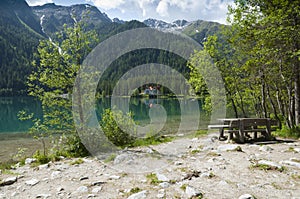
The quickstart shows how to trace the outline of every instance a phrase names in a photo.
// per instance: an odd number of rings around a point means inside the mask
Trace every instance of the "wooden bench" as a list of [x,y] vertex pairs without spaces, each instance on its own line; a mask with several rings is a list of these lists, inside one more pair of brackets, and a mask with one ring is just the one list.
[[233,133],[239,142],[244,143],[245,141],[245,137],[251,137],[247,134],[250,133],[254,133],[253,139],[257,139],[258,132],[259,133],[261,133],[268,141],[272,138],[271,134],[272,128],[270,127],[275,126],[277,126],[277,122],[276,120],[272,120],[268,118],[227,118],[223,119],[219,119],[225,124],[209,125],[208,128],[211,129],[215,128],[219,129],[219,133],[220,133],[219,139],[224,138],[224,133],[228,133],[228,141],[232,139],[233,139]]

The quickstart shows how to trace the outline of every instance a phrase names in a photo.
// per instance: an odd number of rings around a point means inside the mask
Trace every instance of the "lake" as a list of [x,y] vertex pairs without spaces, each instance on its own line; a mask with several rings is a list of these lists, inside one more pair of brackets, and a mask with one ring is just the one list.
[[[42,116],[41,103],[37,100],[33,98],[29,97],[0,97],[0,140],[1,138],[1,134],[8,134],[23,133],[28,131],[32,124],[32,122],[28,121],[20,121],[17,115],[18,115],[19,111],[25,110],[29,113],[34,113],[35,116],[41,118]],[[180,108],[180,103],[187,104],[188,109],[189,104],[195,100],[189,99],[175,99],[171,98],[167,99],[147,98],[118,98],[118,104],[129,103],[129,109],[133,114],[133,118],[136,123],[143,126],[149,124],[150,120],[149,111],[153,108],[158,105],[162,106],[165,110],[167,115],[167,124],[178,125],[180,122],[180,118],[182,114]],[[96,112],[100,121],[104,108],[105,109],[111,107],[111,98],[101,98],[96,103]],[[205,126],[207,123],[207,118],[206,120],[204,112],[200,121],[200,126]],[[188,114],[192,115],[194,110],[188,110]],[[201,105],[199,101],[200,110],[201,109]],[[190,109],[193,109],[193,106],[191,105]]]
[[[10,158],[17,153],[19,147],[28,149],[28,155],[32,155],[34,151],[41,147],[40,142],[32,139],[32,138],[27,132],[33,123],[29,121],[20,121],[17,116],[19,111],[25,110],[29,113],[33,113],[38,117],[42,117],[41,103],[36,99],[29,97],[0,97],[0,142],[1,146],[0,153],[0,162]],[[143,127],[151,123],[151,119],[155,118],[160,122],[160,112],[152,112],[159,107],[163,107],[167,117],[164,127],[159,131],[164,134],[177,132],[182,121],[181,115],[183,114],[180,108],[180,104],[183,104],[187,107],[184,114],[188,116],[188,121],[194,122],[195,99],[158,99],[136,98],[118,98],[117,104],[124,107],[127,103],[129,106],[129,110],[132,112],[135,123]],[[96,103],[96,112],[99,120],[101,119],[101,115],[105,109],[112,106],[110,98],[101,98]],[[201,113],[199,123],[200,128],[206,128],[208,123],[208,119],[202,111]],[[191,125],[189,123],[185,122],[186,123],[184,128],[188,129]],[[199,107],[201,110],[201,105],[199,102]]]

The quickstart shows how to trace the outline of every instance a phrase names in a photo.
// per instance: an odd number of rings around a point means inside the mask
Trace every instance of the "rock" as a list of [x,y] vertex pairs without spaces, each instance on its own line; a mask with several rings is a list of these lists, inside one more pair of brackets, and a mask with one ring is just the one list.
[[93,191],[90,192],[95,193],[99,193],[102,189],[102,187],[97,187],[91,190]]
[[163,182],[158,185],[163,188],[168,188],[170,185],[171,184],[167,182]]
[[166,190],[162,189],[158,191],[157,198],[163,199],[164,197],[165,199],[165,191]]
[[61,177],[61,173],[63,172],[60,171],[54,171],[53,173],[52,171],[51,178],[52,179],[60,178]]
[[132,159],[130,157],[129,155],[124,153],[125,154],[121,154],[119,155],[115,158],[113,163],[116,165],[116,164],[120,164],[126,161],[127,162]]
[[86,197],[91,198],[93,198],[97,196],[94,194],[90,194]]
[[294,151],[298,153],[300,153],[300,148],[294,148]]
[[17,183],[17,177],[11,177],[4,179],[1,183],[0,181],[0,186],[6,186],[14,184],[16,181]]
[[28,164],[32,164],[30,163],[36,162],[36,159],[34,158],[26,158],[25,161],[26,166]]
[[158,173],[156,173],[156,175],[158,179],[158,181],[166,182],[170,181],[165,175]]
[[82,176],[79,180],[81,181],[89,179],[89,177],[85,176],[83,178]]
[[75,191],[80,193],[84,193],[88,192],[88,187],[86,186],[81,186]]
[[113,175],[108,178],[112,180],[117,180],[121,178],[122,177],[115,175]]
[[183,165],[183,162],[177,161],[174,163],[174,165],[179,166],[179,165]]
[[202,196],[202,193],[194,188],[195,187],[189,186],[187,186],[185,192],[187,196],[187,198],[198,197],[198,196]]
[[259,150],[259,151],[270,152],[270,151],[274,150],[274,149],[266,145],[264,145],[260,147]]
[[38,168],[41,169],[45,169],[49,168],[49,164],[47,163],[48,164],[39,165]]
[[32,179],[25,182],[25,184],[29,186],[34,186],[39,183],[39,180],[35,179]]
[[288,160],[286,161],[279,162],[286,165],[289,165],[295,167],[300,168],[300,163]]
[[258,165],[265,165],[278,169],[282,169],[282,166],[281,165],[274,162],[269,161],[265,160],[260,160],[259,162],[258,160]]
[[242,151],[241,147],[237,145],[220,145],[217,149],[217,151],[221,152],[232,151]]
[[202,148],[202,151],[209,151],[214,150],[214,147],[210,146],[206,146]]
[[290,158],[290,162],[291,161],[295,162],[300,163],[300,159],[298,158]]
[[241,199],[257,199],[255,197],[249,194],[245,194],[243,195],[242,195],[238,198]]
[[59,192],[66,190],[62,187],[59,187],[56,189],[58,193]]
[[35,197],[37,198],[44,198],[44,199],[52,197],[51,196],[51,194],[40,194]]
[[142,199],[147,197],[147,191],[145,190],[134,194],[133,194],[126,199]]

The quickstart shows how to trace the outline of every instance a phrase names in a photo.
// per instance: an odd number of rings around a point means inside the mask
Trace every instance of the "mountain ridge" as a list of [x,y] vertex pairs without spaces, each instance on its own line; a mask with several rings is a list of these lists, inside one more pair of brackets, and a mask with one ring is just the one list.
[[[77,4],[69,6],[65,6],[57,5],[52,3],[41,6],[34,6],[30,7],[25,0],[2,0],[0,3],[0,74],[2,78],[0,80],[0,96],[14,95],[18,95],[26,91],[25,81],[28,75],[32,70],[31,63],[33,59],[33,55],[36,51],[40,39],[55,38],[55,32],[63,30],[64,23],[71,27],[77,21],[84,21],[87,30],[96,30],[99,36],[100,42],[111,36],[127,30],[144,27],[149,27],[156,28],[160,30],[174,31],[179,31],[190,36],[200,43],[204,38],[216,31],[218,24],[210,25],[212,22],[201,23],[203,21],[190,22],[183,20],[177,20],[171,23],[168,23],[161,20],[149,19],[142,22],[136,20],[128,21],[124,21],[120,19],[110,19],[105,13],[100,11],[97,7],[86,4]],[[208,30],[213,26],[213,31]],[[199,29],[198,33],[193,29]]]

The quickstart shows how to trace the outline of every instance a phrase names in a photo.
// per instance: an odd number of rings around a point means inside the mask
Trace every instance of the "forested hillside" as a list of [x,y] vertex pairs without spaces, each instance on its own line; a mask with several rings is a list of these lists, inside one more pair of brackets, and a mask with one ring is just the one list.
[[0,3],[0,78],[0,94],[3,95],[20,94],[20,91],[25,89],[24,83],[28,74],[30,73],[30,63],[33,58],[33,52],[35,52],[39,39],[43,39],[43,33],[30,8],[25,1],[17,1],[2,0]]
[[[87,4],[68,6],[60,6],[53,4],[46,4],[42,6],[29,7],[25,0],[2,0],[0,4],[0,96],[21,95],[26,93],[26,88],[25,84],[28,75],[32,70],[31,62],[34,60],[34,53],[36,52],[39,41],[51,38],[55,43],[56,39],[56,32],[63,30],[65,24],[70,28],[75,22],[83,21],[86,30],[94,30],[97,32],[100,42],[118,33],[131,29],[150,26],[159,29],[166,28],[175,29],[184,33],[190,36],[201,43],[207,36],[219,31],[220,24],[202,21],[190,22],[179,20],[169,24],[168,23],[152,19],[143,23],[135,20],[127,22],[114,19],[114,20],[109,19],[106,14],[101,12],[95,7]],[[138,60],[145,60],[145,63],[154,63],[173,64],[174,68],[186,75],[189,75],[189,70],[186,66],[185,62],[181,60],[175,61],[178,58],[173,58],[168,61],[164,60],[164,56],[171,57],[164,52],[154,51],[138,51],[122,56],[122,58],[113,63],[110,70],[106,72],[111,82],[106,81],[106,85],[99,84],[99,88],[101,92],[110,93],[114,82],[123,74],[132,67],[142,64]],[[132,60],[133,55],[137,58]]]

